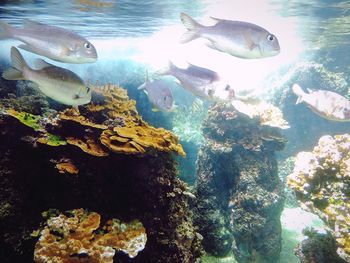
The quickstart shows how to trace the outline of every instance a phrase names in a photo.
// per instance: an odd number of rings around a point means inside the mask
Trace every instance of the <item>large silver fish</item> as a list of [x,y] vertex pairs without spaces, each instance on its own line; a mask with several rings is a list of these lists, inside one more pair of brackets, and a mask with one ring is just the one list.
[[246,22],[226,20],[215,18],[211,18],[216,21],[216,24],[212,26],[205,26],[200,24],[185,13],[181,13],[181,19],[184,25],[188,30],[182,37],[181,42],[186,43],[197,38],[201,37],[209,40],[208,46],[219,51],[227,53],[240,58],[248,59],[270,57],[279,54],[280,50],[279,42],[275,35],[272,34],[260,26]]
[[91,102],[91,92],[90,88],[85,86],[81,78],[74,73],[66,69],[52,65],[40,59],[37,60],[37,64],[41,69],[35,70],[29,67],[20,53],[15,47],[11,47],[11,57],[12,67],[3,73],[2,77],[8,80],[20,80],[20,79],[32,81],[36,83],[41,91],[47,96],[56,101],[66,105],[76,106],[85,104]]
[[163,75],[171,75],[178,79],[182,87],[194,94],[196,96],[203,99],[211,101],[229,101],[234,98],[234,90],[227,83],[220,79],[219,75],[215,72],[211,70],[193,65],[189,64],[189,66],[185,69],[179,68],[172,63],[170,61],[168,67],[158,72],[158,74]]
[[97,53],[95,47],[87,40],[83,37],[73,32],[59,27],[46,25],[29,20],[24,20],[23,28],[15,28],[0,20],[0,39],[14,39],[25,43],[18,46],[20,48],[33,53],[44,56],[56,61],[68,63],[90,63],[97,60]]
[[321,90],[313,91],[309,90],[308,89],[309,93],[304,92],[300,86],[295,83],[292,88],[293,91],[298,97],[296,104],[304,102],[310,107],[312,111],[324,118],[335,121],[350,121],[350,101],[344,97],[334,92],[329,91],[325,90]]
[[153,106],[153,110],[155,111],[159,110],[164,111],[172,111],[174,108],[174,102],[172,93],[169,87],[169,84],[164,80],[155,80],[151,81],[148,79],[145,80],[147,81],[138,88],[139,89],[143,89],[145,90],[149,100]]

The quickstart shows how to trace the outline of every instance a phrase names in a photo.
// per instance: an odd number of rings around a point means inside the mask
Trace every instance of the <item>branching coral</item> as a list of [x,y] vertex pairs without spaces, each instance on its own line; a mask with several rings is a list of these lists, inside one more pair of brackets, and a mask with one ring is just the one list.
[[295,191],[298,198],[306,209],[320,216],[330,228],[339,246],[338,252],[340,256],[348,262],[350,261],[350,235],[349,231],[350,225],[350,194],[348,190],[350,186],[350,134],[345,135],[329,136],[324,136],[320,138],[318,145],[314,148],[313,152],[300,152],[297,156],[293,173],[288,176],[288,186]]
[[79,111],[73,108],[67,109],[57,114],[53,114],[48,117],[37,116],[9,109],[4,114],[14,117],[24,124],[32,128],[38,132],[37,142],[52,146],[56,146],[68,144],[76,146],[89,154],[100,157],[109,155],[109,152],[136,154],[144,153],[152,149],[168,152],[173,152],[185,156],[182,146],[178,142],[177,138],[170,132],[161,128],[154,128],[144,121],[138,114],[135,101],[128,98],[126,90],[113,85],[95,86],[92,103],[81,107]]
[[41,236],[35,247],[34,258],[35,262],[40,263],[46,263],[50,262],[61,263],[76,263],[80,262],[101,263],[113,263],[113,258],[116,250],[120,250],[127,254],[132,258],[137,256],[138,252],[144,249],[147,239],[145,230],[141,223],[136,221],[127,224],[114,219],[108,221],[102,229],[98,230],[100,226],[100,215],[94,212],[87,212],[82,209],[69,211],[70,216],[60,214],[59,216],[48,218],[47,225],[41,232]]

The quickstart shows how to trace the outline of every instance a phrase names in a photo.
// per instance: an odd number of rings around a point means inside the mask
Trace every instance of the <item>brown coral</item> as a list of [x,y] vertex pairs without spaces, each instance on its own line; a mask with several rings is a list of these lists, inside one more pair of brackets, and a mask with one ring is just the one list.
[[288,186],[295,191],[297,197],[302,203],[304,208],[318,215],[330,228],[339,246],[338,254],[349,263],[350,259],[350,235],[349,231],[350,223],[350,196],[348,191],[350,184],[350,134],[344,134],[346,135],[326,136],[321,137],[318,144],[312,152],[300,152],[297,156],[293,173],[288,176]]
[[40,263],[46,263],[50,262],[61,263],[76,263],[80,262],[103,263],[112,263],[115,252],[115,250],[120,250],[129,255],[129,257],[134,257],[144,248],[147,239],[145,230],[141,223],[137,221],[129,223],[123,223],[114,219],[107,222],[103,229],[98,231],[101,219],[100,215],[94,212],[87,212],[82,209],[79,209],[68,212],[71,216],[60,214],[59,216],[50,218],[47,222],[47,226],[41,231],[41,236],[35,247],[34,258],[35,262]]

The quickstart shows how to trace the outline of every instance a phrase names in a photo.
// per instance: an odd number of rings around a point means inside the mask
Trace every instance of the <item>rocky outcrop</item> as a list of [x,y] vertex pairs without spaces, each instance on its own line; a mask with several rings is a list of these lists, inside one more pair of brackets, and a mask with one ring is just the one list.
[[272,262],[279,257],[281,246],[281,232],[280,215],[284,205],[283,187],[277,173],[277,165],[274,152],[283,149],[285,140],[280,134],[277,128],[261,125],[258,117],[252,119],[238,112],[231,106],[216,104],[209,110],[208,115],[203,125],[203,131],[205,138],[205,144],[201,147],[197,162],[197,171],[195,215],[195,222],[204,238],[203,244],[206,251],[212,254],[222,256],[228,254],[232,249],[238,262]]

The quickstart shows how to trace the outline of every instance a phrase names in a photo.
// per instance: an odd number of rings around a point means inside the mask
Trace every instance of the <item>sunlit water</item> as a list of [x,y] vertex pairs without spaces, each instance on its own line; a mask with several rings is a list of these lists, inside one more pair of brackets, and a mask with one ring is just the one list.
[[[99,59],[96,63],[81,65],[70,65],[54,62],[53,63],[70,69],[80,75],[84,80],[114,83],[124,85],[133,81],[138,85],[143,79],[147,68],[151,74],[166,66],[169,60],[183,67],[187,62],[218,71],[234,87],[237,93],[250,94],[260,97],[271,97],[278,88],[288,81],[290,74],[279,75],[281,70],[294,67],[300,63],[312,60],[318,50],[322,49],[326,55],[330,50],[339,57],[331,58],[337,63],[337,59],[349,54],[344,51],[350,40],[350,4],[346,1],[259,0],[233,1],[226,0],[210,1],[189,1],[185,0],[177,1],[168,0],[158,1],[129,1],[125,0],[109,1],[76,0],[64,1],[10,1],[0,3],[0,19],[16,26],[21,26],[23,19],[28,19],[73,30],[89,39],[97,48]],[[276,35],[280,41],[281,52],[278,56],[264,59],[242,60],[214,50],[207,47],[204,40],[199,39],[186,44],[179,44],[180,36],[186,31],[179,18],[180,11],[187,13],[205,25],[214,24],[210,17],[247,21],[260,25]],[[298,212],[294,213],[289,210],[283,214],[284,229],[296,232],[300,240],[301,228],[305,226],[304,222],[310,222],[307,216],[303,217]],[[0,41],[0,60],[9,63],[10,47],[20,43],[12,40]],[[175,101],[183,101],[192,96],[180,87],[175,87]],[[26,59],[30,63],[38,56],[22,51]],[[291,247],[286,246],[289,250],[282,255],[292,255]],[[336,66],[344,70],[349,66]],[[294,218],[302,218],[304,219],[295,222]],[[267,78],[273,74],[275,78]],[[295,258],[290,262],[297,262]]]

